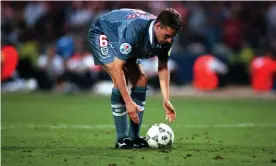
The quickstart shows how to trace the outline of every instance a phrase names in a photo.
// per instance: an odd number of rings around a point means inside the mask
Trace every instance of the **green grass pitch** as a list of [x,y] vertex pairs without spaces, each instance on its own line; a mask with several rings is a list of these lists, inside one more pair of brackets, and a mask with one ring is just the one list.
[[[172,97],[172,102],[177,112],[177,119],[171,126],[175,134],[174,148],[170,151],[148,150],[120,150],[114,149],[115,135],[109,97],[86,95],[72,95],[41,93],[30,94],[26,93],[16,93],[12,94],[2,94],[1,103],[1,162],[3,166],[43,166],[64,165],[81,166],[85,165],[98,166],[129,166],[133,165],[142,166],[156,165],[161,166],[168,166],[225,165],[256,165],[260,166],[271,165],[276,165],[276,101],[260,99],[228,99]],[[160,97],[148,97],[141,134],[144,136],[150,124],[165,122],[165,116],[162,107],[162,101]]]

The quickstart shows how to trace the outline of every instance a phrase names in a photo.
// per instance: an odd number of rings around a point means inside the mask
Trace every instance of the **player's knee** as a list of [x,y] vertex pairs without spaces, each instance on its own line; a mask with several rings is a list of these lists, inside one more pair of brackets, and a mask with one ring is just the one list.
[[148,81],[147,77],[143,72],[141,75],[140,73],[139,79],[137,84],[139,84],[136,86],[146,86]]

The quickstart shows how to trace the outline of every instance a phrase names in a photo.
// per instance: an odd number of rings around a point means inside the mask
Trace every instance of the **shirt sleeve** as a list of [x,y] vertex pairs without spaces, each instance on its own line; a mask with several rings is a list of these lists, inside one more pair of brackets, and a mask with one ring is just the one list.
[[120,59],[124,61],[126,61],[133,56],[133,49],[137,47],[139,39],[139,37],[143,34],[141,34],[143,30],[141,26],[134,21],[130,23],[125,27],[125,28],[120,31],[119,32],[119,41],[117,45],[115,48],[117,52],[117,54],[116,56]]

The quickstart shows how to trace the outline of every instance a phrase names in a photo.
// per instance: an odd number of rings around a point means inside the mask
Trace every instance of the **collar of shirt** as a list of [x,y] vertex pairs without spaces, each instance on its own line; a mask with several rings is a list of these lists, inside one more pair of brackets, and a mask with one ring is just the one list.
[[149,27],[149,37],[152,48],[155,48],[155,44],[154,29],[154,25],[155,21],[156,20],[152,21]]

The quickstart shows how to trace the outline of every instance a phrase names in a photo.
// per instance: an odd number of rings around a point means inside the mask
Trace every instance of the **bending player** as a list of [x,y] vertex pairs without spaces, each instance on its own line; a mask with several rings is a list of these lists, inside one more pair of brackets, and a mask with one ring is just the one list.
[[[100,65],[108,72],[112,79],[114,84],[111,96],[111,103],[116,131],[116,137],[117,139],[115,147],[123,149],[140,148],[144,148],[148,147],[146,140],[139,135],[141,125],[146,101],[147,79],[139,64],[140,59],[145,58],[150,58],[154,56],[158,56],[158,68],[160,84],[163,97],[163,106],[166,114],[166,118],[169,122],[173,122],[176,117],[175,110],[170,102],[169,87],[169,83],[168,60],[173,41],[174,36],[178,33],[182,26],[181,17],[179,13],[173,9],[169,8],[161,11],[157,17],[141,10],[133,9],[123,9],[110,11],[96,20],[90,27],[88,33],[88,41],[94,58],[95,64]],[[130,95],[127,87],[128,80],[132,86]],[[127,113],[130,117],[129,132],[128,130]]]

